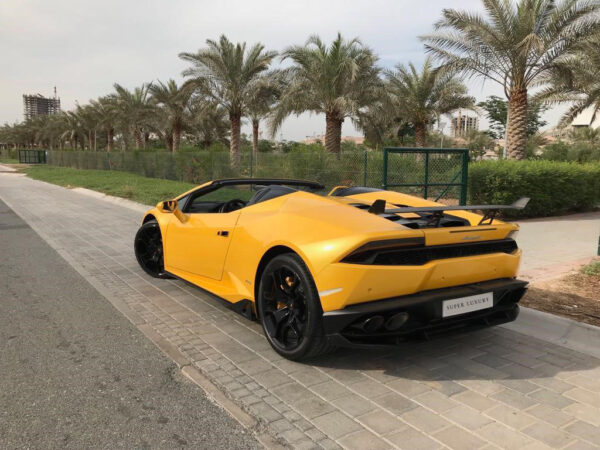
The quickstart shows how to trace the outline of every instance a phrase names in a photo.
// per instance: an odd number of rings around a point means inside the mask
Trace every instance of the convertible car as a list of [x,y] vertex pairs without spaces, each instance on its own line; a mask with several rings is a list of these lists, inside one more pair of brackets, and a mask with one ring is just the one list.
[[521,199],[511,205],[448,206],[396,192],[364,187],[336,187],[326,195],[317,193],[324,186],[310,181],[254,178],[216,180],[204,184],[169,201],[162,202],[145,214],[134,244],[137,261],[149,275],[161,278],[176,277],[198,286],[224,299],[242,314],[260,321],[270,345],[282,356],[296,360],[314,356],[341,346],[392,345],[411,336],[429,337],[443,332],[496,325],[514,320],[519,312],[518,302],[526,291],[527,283],[516,279],[521,253],[515,241],[518,226],[495,219],[500,209],[523,209],[529,199]]

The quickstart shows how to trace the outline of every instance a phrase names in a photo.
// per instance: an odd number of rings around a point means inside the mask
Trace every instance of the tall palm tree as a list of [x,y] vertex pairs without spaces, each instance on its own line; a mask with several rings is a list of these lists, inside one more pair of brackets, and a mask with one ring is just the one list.
[[77,104],[75,112],[79,118],[81,124],[87,135],[88,145],[89,150],[96,150],[96,134],[99,120],[95,109],[90,105],[86,105],[82,106]]
[[599,28],[598,2],[591,0],[511,0],[482,0],[485,15],[449,9],[445,9],[434,33],[422,37],[426,44],[426,49],[444,63],[446,70],[481,76],[494,81],[502,86],[509,101],[508,144],[508,156],[517,159],[525,158],[527,124],[528,90],[562,57],[570,52],[579,41]]
[[72,111],[68,111],[61,114],[61,118],[63,123],[64,129],[62,136],[62,138],[67,139],[71,146],[73,150],[77,150],[78,143],[79,145],[80,143],[83,149],[83,141],[84,131],[81,123],[76,113]]
[[63,133],[64,129],[63,122],[60,115],[51,115],[47,116],[41,116],[45,118],[43,125],[40,131],[41,138],[43,145],[47,145],[50,150],[53,150],[58,143],[59,148],[63,147],[62,146],[62,141],[61,137]]
[[339,34],[329,47],[317,36],[311,36],[303,46],[291,46],[282,53],[282,60],[289,59],[294,63],[286,72],[288,85],[282,94],[278,106],[275,110],[271,124],[271,131],[273,135],[288,115],[301,113],[307,111],[324,114],[326,123],[325,146],[331,152],[340,154],[342,124],[346,118],[357,119],[361,109],[377,99],[380,87],[379,70],[375,65],[377,58],[370,49],[363,45],[358,39],[346,40]]
[[150,115],[153,111],[153,107],[149,93],[151,84],[144,83],[141,87],[136,87],[131,91],[116,83],[114,85],[116,102],[128,132],[133,133],[136,149],[145,148],[145,141],[144,136],[146,123]]
[[440,116],[462,108],[469,109],[474,107],[475,99],[468,95],[466,86],[449,73],[435,71],[431,60],[428,56],[419,72],[411,62],[407,67],[401,64],[397,65],[394,71],[390,70],[384,72],[390,107],[387,112],[390,117],[397,117],[414,127],[416,144],[420,148],[425,146],[427,130]]
[[223,34],[218,41],[206,40],[207,48],[200,49],[197,53],[181,53],[179,57],[193,65],[184,71],[183,75],[190,78],[201,94],[214,100],[228,111],[231,131],[230,136],[230,152],[233,165],[238,168],[240,161],[240,146],[241,120],[247,111],[247,100],[250,96],[249,91],[253,87],[253,82],[261,73],[266,71],[277,53],[273,51],[266,51],[264,46],[258,43],[247,49],[245,42],[234,44]]
[[91,100],[90,105],[93,109],[93,113],[97,119],[98,126],[104,130],[106,134],[106,151],[109,152],[113,150],[114,146],[114,142],[115,126],[118,119],[118,111],[115,105],[114,99],[110,97],[101,97],[97,100]]
[[600,50],[600,40],[598,36],[581,42],[573,54],[559,60],[547,74],[544,80],[546,87],[535,95],[535,99],[543,101],[550,104],[555,103],[570,103],[570,106],[561,119],[561,124],[566,125],[571,122],[586,109],[591,108],[592,112],[591,120],[594,121],[600,109]]
[[179,150],[181,135],[183,130],[185,113],[188,106],[194,90],[192,85],[188,83],[178,86],[175,80],[171,79],[166,83],[159,81],[149,87],[152,97],[157,104],[162,106],[167,115],[170,129],[172,134],[172,143],[170,147],[171,152],[175,152]]
[[249,95],[247,100],[248,110],[248,115],[251,121],[253,134],[252,145],[252,149],[255,157],[258,151],[260,121],[268,116],[280,96],[283,85],[282,73],[278,71],[274,71],[262,75],[256,78],[248,92]]
[[189,125],[188,130],[194,135],[204,148],[209,148],[213,142],[227,142],[227,138],[229,131],[229,123],[227,111],[223,107],[212,100],[207,100],[199,96],[195,96],[192,101],[189,107],[189,118],[187,121]]

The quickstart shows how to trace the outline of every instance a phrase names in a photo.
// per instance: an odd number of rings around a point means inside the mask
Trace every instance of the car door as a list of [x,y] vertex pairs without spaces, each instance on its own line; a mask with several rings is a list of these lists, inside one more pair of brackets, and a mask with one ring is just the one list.
[[167,230],[166,261],[167,266],[217,280],[221,280],[225,260],[234,228],[240,213],[240,210],[227,213],[199,213],[183,214],[184,222],[176,217],[171,220]]
[[[195,210],[184,207],[182,213],[174,216],[168,225],[165,249],[165,261],[167,268],[172,268],[217,280],[222,278],[223,268],[235,226],[241,212],[239,209],[231,212],[218,212],[218,207],[213,209],[210,205],[214,203],[209,198],[204,203],[205,198],[192,198],[188,202],[189,204],[199,200],[201,205],[208,205]],[[214,205],[218,205],[218,201]]]

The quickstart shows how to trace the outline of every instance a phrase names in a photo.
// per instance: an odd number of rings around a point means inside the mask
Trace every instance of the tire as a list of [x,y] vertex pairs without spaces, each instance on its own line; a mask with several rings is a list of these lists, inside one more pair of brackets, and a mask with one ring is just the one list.
[[257,301],[257,312],[266,337],[270,344],[277,353],[290,360],[301,360],[324,354],[332,351],[336,348],[329,343],[324,333],[322,322],[323,313],[314,281],[308,269],[302,259],[294,253],[287,253],[275,257],[266,266],[261,276]]
[[136,258],[140,266],[146,273],[155,278],[172,278],[169,274],[164,271],[164,258],[162,238],[160,228],[156,220],[150,220],[142,225],[137,232],[134,241],[134,247]]

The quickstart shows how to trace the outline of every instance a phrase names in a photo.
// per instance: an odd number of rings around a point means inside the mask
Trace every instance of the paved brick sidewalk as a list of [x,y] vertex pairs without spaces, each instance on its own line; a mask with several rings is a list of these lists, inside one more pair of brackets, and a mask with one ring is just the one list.
[[598,242],[600,235],[600,212],[591,212],[566,216],[526,220],[519,222],[520,228],[518,239],[519,245],[524,252],[521,268],[521,276],[532,281],[556,278],[572,270],[576,269],[582,264],[586,263],[597,254]]
[[343,351],[309,364],[293,363],[282,359],[270,349],[258,324],[250,322],[227,309],[216,299],[204,292],[179,281],[151,279],[139,269],[132,251],[132,239],[141,219],[138,212],[88,196],[12,174],[0,174],[0,197],[22,217],[138,326],[152,330],[186,355],[187,359],[237,403],[260,420],[266,430],[296,448],[507,448],[597,448],[600,443],[600,360],[501,327],[441,340],[403,346],[394,351],[382,352]]

